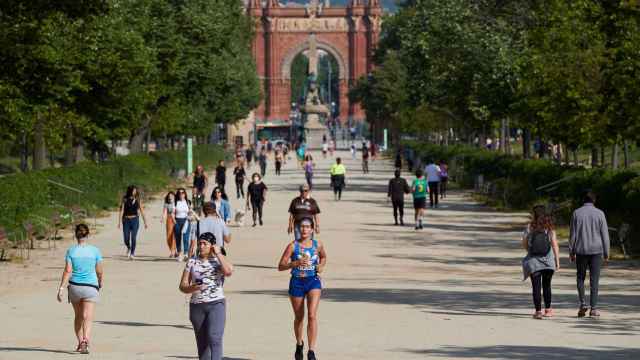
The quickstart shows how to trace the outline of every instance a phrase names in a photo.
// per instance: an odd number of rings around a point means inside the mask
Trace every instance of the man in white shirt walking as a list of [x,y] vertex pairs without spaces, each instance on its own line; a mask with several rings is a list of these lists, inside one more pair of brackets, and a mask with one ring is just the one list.
[[438,207],[438,201],[439,197],[438,195],[439,191],[439,187],[441,179],[441,170],[439,166],[433,162],[430,158],[427,162],[428,164],[425,168],[424,172],[427,178],[428,186],[429,190],[430,206],[431,208]]

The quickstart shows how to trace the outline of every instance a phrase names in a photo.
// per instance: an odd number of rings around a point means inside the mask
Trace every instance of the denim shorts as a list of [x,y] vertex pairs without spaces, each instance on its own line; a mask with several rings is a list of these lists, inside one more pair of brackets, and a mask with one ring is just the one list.
[[290,280],[289,289],[289,295],[293,297],[305,297],[311,290],[318,289],[322,289],[322,285],[319,276],[305,277],[298,277],[292,276]]

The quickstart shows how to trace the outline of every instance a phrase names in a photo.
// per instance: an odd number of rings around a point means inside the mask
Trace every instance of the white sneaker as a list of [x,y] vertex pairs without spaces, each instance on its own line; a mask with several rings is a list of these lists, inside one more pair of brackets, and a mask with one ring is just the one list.
[[135,260],[136,259],[134,255],[130,255],[129,258],[131,260]]
[[182,262],[183,260],[183,256],[182,254],[178,254],[178,257],[177,255],[176,259],[178,262]]

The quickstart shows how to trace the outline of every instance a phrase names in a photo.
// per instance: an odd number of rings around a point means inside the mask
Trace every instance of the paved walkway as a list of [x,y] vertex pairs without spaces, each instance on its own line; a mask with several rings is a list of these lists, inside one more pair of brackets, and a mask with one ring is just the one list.
[[[566,260],[566,248],[562,248],[564,269],[554,277],[554,304],[558,315],[552,320],[531,320],[530,284],[521,281],[519,236],[527,214],[494,212],[475,204],[462,193],[452,193],[438,210],[427,212],[427,229],[416,233],[412,227],[393,227],[391,212],[386,201],[386,184],[392,171],[389,162],[374,161],[370,175],[363,176],[347,153],[341,153],[350,172],[342,202],[333,202],[326,173],[331,161],[317,158],[319,167],[314,194],[322,210],[320,238],[325,242],[329,260],[324,279],[326,288],[320,308],[319,358],[336,360],[359,359],[639,359],[640,351],[640,284],[638,268],[615,264],[605,270],[601,286],[602,320],[575,319],[574,271]],[[100,233],[91,240],[104,251],[106,274],[102,302],[97,308],[91,359],[194,359],[195,343],[188,317],[188,299],[176,289],[184,264],[166,258],[163,227],[159,223],[160,203],[158,199],[146,205],[151,229],[142,231],[137,262],[125,261],[115,215],[97,221]],[[292,315],[286,293],[288,274],[278,272],[275,266],[289,238],[286,233],[287,207],[304,177],[291,161],[278,178],[271,167],[265,181],[269,188],[264,227],[233,228],[233,240],[228,249],[236,273],[224,284],[229,306],[224,348],[228,360],[259,359],[291,359],[293,350]],[[63,250],[52,252],[39,251],[28,267],[0,264],[0,359],[56,359],[79,358],[69,352],[75,348],[71,306],[54,301],[63,261]],[[241,204],[233,198],[232,204],[235,209]],[[411,209],[405,218],[412,224]]]

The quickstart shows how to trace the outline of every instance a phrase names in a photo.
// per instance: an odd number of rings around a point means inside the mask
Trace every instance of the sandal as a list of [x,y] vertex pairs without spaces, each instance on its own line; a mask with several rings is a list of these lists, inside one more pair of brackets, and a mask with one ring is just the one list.
[[545,309],[544,313],[544,317],[550,318],[554,316],[554,313],[552,308],[547,308],[549,309]]
[[78,351],[82,354],[89,354],[88,346],[88,342],[89,341],[85,340],[81,342],[79,346],[80,350]]

